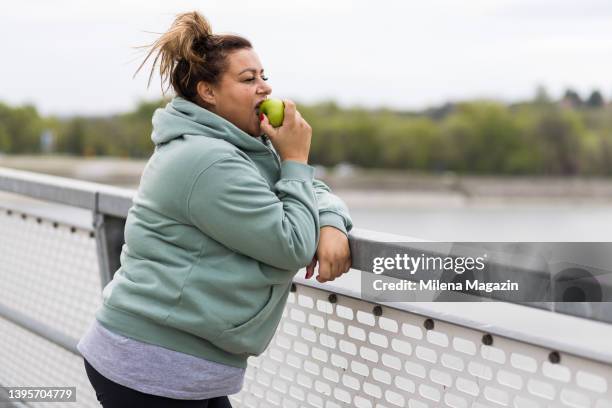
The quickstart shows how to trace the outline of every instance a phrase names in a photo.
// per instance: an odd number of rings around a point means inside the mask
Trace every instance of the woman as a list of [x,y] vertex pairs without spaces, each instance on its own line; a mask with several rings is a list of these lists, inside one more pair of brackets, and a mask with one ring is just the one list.
[[285,100],[285,118],[282,126],[273,129],[265,115],[258,115],[257,107],[272,92],[260,62],[249,41],[240,36],[212,34],[209,23],[197,11],[178,15],[171,28],[154,43],[144,62],[156,51],[153,70],[159,58],[162,83],[168,80],[177,95],[163,108],[154,113],[152,139],[156,147],[144,170],[126,222],[120,267],[103,291],[103,302],[90,329],[77,345],[84,358],[86,372],[103,407],[231,407],[227,396],[241,390],[248,357],[261,354],[270,342],[281,317],[294,274],[306,265],[306,277],[310,279],[318,262],[318,282],[332,281],[350,269],[350,254],[347,235],[353,225],[345,205],[320,181],[313,179],[314,168],[307,164],[312,130],[290,100]]

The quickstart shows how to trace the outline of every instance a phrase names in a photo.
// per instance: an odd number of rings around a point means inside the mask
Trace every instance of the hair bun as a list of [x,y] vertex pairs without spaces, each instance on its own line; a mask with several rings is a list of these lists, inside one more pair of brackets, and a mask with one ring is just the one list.
[[193,42],[193,50],[200,54],[205,54],[209,51],[211,51],[214,47],[214,46],[211,42],[212,35],[202,35],[204,36],[197,37]]
[[223,34],[217,35],[213,34],[211,26],[207,19],[197,11],[182,13],[177,15],[168,31],[164,33],[152,44],[135,48],[150,48],[145,58],[134,74],[135,76],[151,56],[155,55],[147,86],[148,87],[158,63],[162,86],[162,92],[165,92],[163,86],[166,82],[174,88],[178,95],[190,98],[194,96],[197,82],[203,80],[214,84],[226,68],[225,63],[226,54],[228,51],[245,48],[252,48],[251,42],[241,36]]

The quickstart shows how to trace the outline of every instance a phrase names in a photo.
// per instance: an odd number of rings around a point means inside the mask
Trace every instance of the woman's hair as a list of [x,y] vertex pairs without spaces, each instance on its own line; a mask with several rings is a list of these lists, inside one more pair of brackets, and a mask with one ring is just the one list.
[[156,53],[147,86],[149,86],[158,61],[161,60],[159,69],[162,87],[162,92],[165,96],[164,83],[168,82],[168,86],[172,86],[177,95],[193,101],[197,95],[197,85],[200,80],[212,84],[216,84],[227,67],[226,57],[232,51],[245,48],[252,48],[251,44],[247,39],[237,35],[227,34],[213,34],[210,24],[204,16],[196,11],[178,14],[169,30],[161,35],[154,43],[137,48],[151,48],[143,62],[135,72],[134,77],[153,53]]

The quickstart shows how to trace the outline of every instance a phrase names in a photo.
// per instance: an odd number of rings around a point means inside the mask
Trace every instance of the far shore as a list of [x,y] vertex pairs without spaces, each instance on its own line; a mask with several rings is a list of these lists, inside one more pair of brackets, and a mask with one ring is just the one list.
[[[345,164],[331,168],[316,166],[316,176],[344,197],[363,202],[384,202],[389,206],[402,207],[409,204],[421,205],[438,204],[448,206],[462,205],[475,201],[481,203],[507,201],[536,203],[540,201],[548,204],[555,203],[587,203],[612,204],[612,178],[508,176],[459,175],[452,173],[435,174],[403,171],[360,169]],[[0,167],[10,168],[132,188],[136,188],[147,160],[106,157],[80,157],[56,155],[0,155]]]

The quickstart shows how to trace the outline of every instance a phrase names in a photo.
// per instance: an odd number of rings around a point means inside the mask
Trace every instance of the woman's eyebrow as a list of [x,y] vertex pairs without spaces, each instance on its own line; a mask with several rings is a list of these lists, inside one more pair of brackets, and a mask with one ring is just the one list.
[[[256,73],[258,71],[254,68],[247,68],[243,70],[237,75],[240,75],[245,72],[249,71],[250,72]],[[263,73],[264,71],[264,69],[261,69],[260,73]]]

